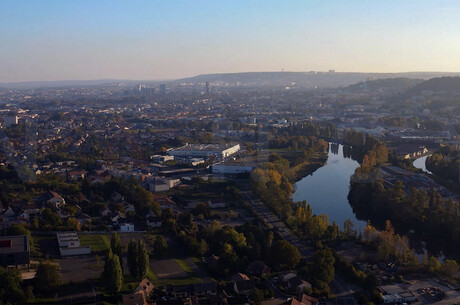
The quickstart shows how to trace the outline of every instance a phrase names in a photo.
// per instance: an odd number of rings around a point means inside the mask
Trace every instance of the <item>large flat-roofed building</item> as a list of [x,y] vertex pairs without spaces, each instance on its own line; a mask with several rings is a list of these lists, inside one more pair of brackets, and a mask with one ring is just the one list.
[[90,246],[80,246],[80,242],[78,236],[76,232],[64,232],[62,233],[57,233],[57,238],[60,252],[61,256],[85,255],[90,254],[91,250]]
[[0,237],[0,266],[6,267],[9,266],[28,265],[30,262],[30,248],[29,237],[25,235],[19,235],[17,236],[4,236]]
[[242,163],[231,162],[227,163],[222,163],[214,164],[212,167],[212,172],[215,174],[245,174],[249,173],[255,168],[255,164],[248,164]]
[[169,151],[168,154],[174,156],[174,157],[185,158],[201,157],[204,158],[211,156],[221,159],[226,158],[236,153],[241,149],[239,144],[231,143],[227,143],[225,144],[187,144],[183,146]]

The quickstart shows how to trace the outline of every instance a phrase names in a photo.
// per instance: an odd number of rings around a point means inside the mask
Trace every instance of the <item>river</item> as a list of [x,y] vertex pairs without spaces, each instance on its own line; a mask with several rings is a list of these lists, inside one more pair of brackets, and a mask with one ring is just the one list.
[[328,215],[330,223],[334,220],[342,229],[345,220],[349,219],[353,221],[355,230],[362,232],[366,225],[366,222],[358,220],[354,214],[347,197],[349,192],[350,181],[350,177],[359,165],[358,162],[344,156],[343,149],[343,145],[330,143],[328,155],[328,159],[325,165],[317,170],[312,174],[305,177],[300,180],[294,185],[295,191],[292,197],[294,201],[299,201],[306,200],[311,206],[314,214],[318,215],[323,214]]
[[433,174],[431,172],[426,169],[426,165],[425,165],[427,157],[431,156],[431,154],[419,158],[415,160],[414,159],[413,166],[420,169],[421,169],[425,172],[429,174]]

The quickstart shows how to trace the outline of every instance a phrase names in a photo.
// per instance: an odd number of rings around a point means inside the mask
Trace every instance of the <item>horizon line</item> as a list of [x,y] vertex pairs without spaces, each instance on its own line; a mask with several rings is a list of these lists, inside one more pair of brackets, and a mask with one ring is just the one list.
[[460,74],[460,71],[456,72],[442,71],[425,71],[421,70],[417,71],[381,72],[372,72],[350,71],[337,71],[332,69],[330,70],[321,70],[299,71],[251,71],[229,72],[203,73],[190,76],[182,77],[178,78],[158,79],[138,79],[116,78],[107,78],[85,79],[74,79],[52,80],[28,80],[20,81],[4,82],[0,82],[0,85],[8,85],[30,83],[37,83],[80,82],[85,82],[108,81],[113,82],[117,81],[124,82],[122,81],[137,82],[159,82],[163,81],[165,82],[178,81],[178,80],[190,78],[207,75],[241,74],[250,73],[310,73],[315,72],[326,73],[330,73],[331,70],[335,72],[332,73],[341,74],[404,74],[427,73],[435,73],[456,74]]

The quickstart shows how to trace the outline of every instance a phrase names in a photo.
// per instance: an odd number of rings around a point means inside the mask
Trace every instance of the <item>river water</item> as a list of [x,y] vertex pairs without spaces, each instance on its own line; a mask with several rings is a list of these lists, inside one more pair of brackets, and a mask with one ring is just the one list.
[[292,197],[294,201],[299,201],[306,200],[311,206],[314,214],[318,215],[323,214],[328,215],[330,223],[334,220],[342,229],[345,220],[349,219],[353,221],[355,230],[362,232],[366,225],[366,222],[357,219],[348,201],[348,197],[350,182],[350,177],[360,164],[356,161],[344,156],[343,151],[343,145],[330,143],[329,148],[327,163],[312,174],[305,177],[300,180],[294,185],[295,191]]
[[431,172],[426,169],[426,165],[425,165],[427,157],[431,156],[431,154],[419,158],[415,160],[414,159],[413,166],[420,169],[421,169],[425,172],[429,174],[433,174]]

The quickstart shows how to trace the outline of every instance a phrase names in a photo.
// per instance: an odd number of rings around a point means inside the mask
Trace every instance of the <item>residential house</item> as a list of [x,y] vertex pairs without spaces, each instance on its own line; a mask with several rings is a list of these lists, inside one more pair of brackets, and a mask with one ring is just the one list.
[[248,295],[252,293],[254,288],[254,283],[247,275],[240,273],[236,273],[236,274],[232,276],[231,281],[234,291],[238,294]]
[[237,295],[239,296],[228,297],[227,300],[228,305],[248,305],[250,304],[250,300],[249,300],[248,296],[244,295]]
[[159,195],[153,194],[153,199],[157,202],[159,203],[161,209],[163,210],[169,208],[170,208],[173,210],[175,210],[177,206],[177,204],[171,199],[168,196],[164,195]]
[[208,203],[209,207],[213,209],[225,208],[227,205],[227,203],[225,201],[221,200],[209,200]]
[[48,204],[51,204],[54,208],[58,208],[63,205],[65,205],[65,201],[64,198],[57,193],[52,191],[48,191],[45,195],[44,197],[44,201]]
[[124,213],[117,211],[113,212],[112,213],[110,216],[110,219],[113,224],[118,224],[120,220],[122,220],[126,218],[126,215]]
[[154,304],[154,302],[150,302],[149,303],[148,298],[154,287],[154,285],[147,279],[145,277],[133,291],[131,294],[126,294],[122,295],[122,304],[125,305],[145,305]]
[[290,299],[285,303],[282,305],[318,305],[318,299],[315,298],[307,295],[305,294],[301,294],[297,296]]
[[304,289],[309,288],[311,288],[311,284],[309,282],[301,280],[298,276],[294,276],[296,277],[290,278],[287,282],[287,286],[289,290],[294,292],[296,293],[300,293],[304,291]]
[[127,203],[125,200],[123,203],[123,208],[124,206],[125,213],[135,213],[135,208],[133,204]]
[[297,276],[297,274],[295,272],[291,271],[284,271],[278,276],[279,281],[283,282],[287,282],[290,279]]
[[87,172],[82,170],[83,171],[70,171],[69,174],[68,172],[70,179],[74,180],[78,180],[83,179],[86,177]]
[[248,266],[247,271],[250,274],[259,277],[269,277],[271,270],[263,261],[254,261]]
[[149,304],[146,299],[143,293],[132,293],[130,294],[123,294],[122,297],[122,304],[125,305],[147,305]]
[[211,270],[217,271],[219,267],[219,257],[214,255],[212,255],[205,258],[205,263],[206,263],[208,268]]
[[8,206],[7,209],[4,210],[2,214],[3,218],[9,218],[14,217],[16,213],[14,211],[11,206]]
[[147,225],[152,228],[158,228],[162,226],[162,221],[160,217],[151,217],[147,218]]
[[153,290],[154,289],[154,285],[146,278],[144,278],[133,291],[134,293],[138,292],[142,292],[147,298]]
[[111,195],[111,200],[115,202],[122,202],[124,199],[124,197],[120,194],[117,192],[113,192]]
[[112,211],[107,207],[102,207],[101,209],[100,207],[99,214],[103,217],[104,217],[108,216],[112,214]]
[[165,286],[166,294],[175,298],[204,297],[215,296],[217,295],[217,285],[213,282],[206,283],[197,284],[183,285],[169,285]]
[[134,228],[134,224],[130,223],[121,223],[119,226],[119,231],[122,232],[134,232],[135,226]]

